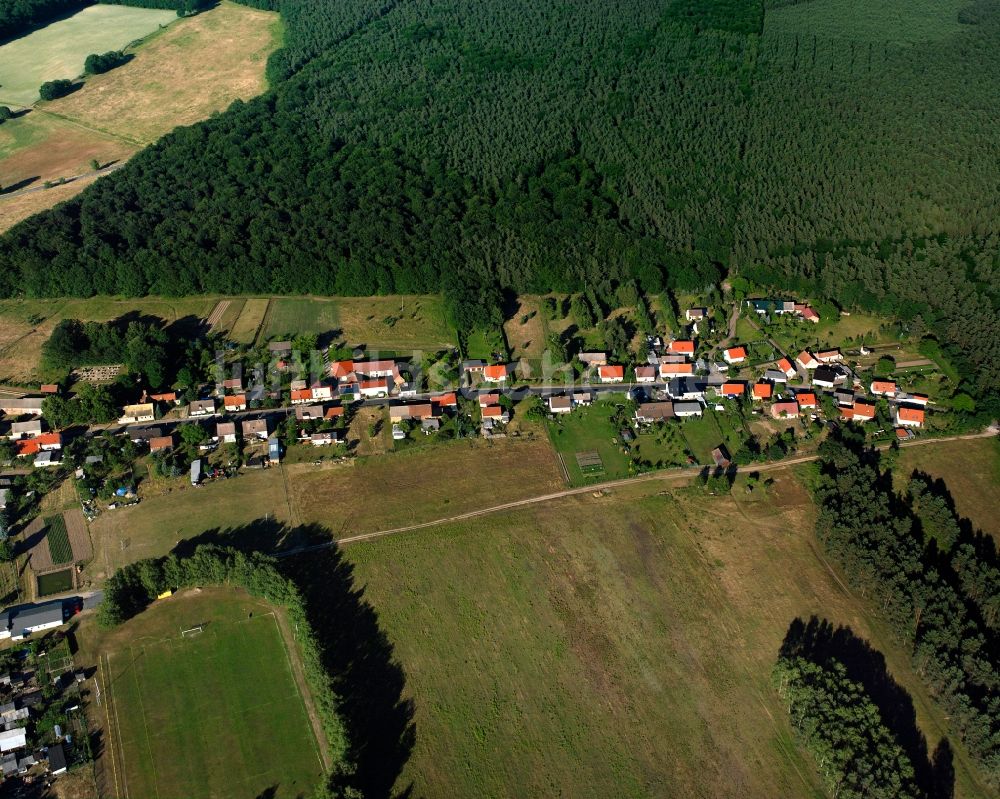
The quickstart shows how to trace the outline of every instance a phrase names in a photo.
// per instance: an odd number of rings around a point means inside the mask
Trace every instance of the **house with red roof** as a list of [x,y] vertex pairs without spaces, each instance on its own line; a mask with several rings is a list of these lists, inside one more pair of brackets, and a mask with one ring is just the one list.
[[227,412],[240,411],[246,410],[247,406],[247,399],[245,394],[235,394],[237,395],[225,396],[224,399],[224,407]]
[[815,355],[816,359],[822,363],[831,363],[843,361],[843,357],[839,349],[822,350]]
[[343,406],[337,405],[329,407],[325,410],[324,419],[334,419],[340,417],[344,414],[344,410]]
[[505,424],[509,421],[509,415],[506,409],[499,405],[491,405],[481,409],[481,413],[484,420],[489,419],[496,421],[499,421]]
[[310,404],[313,400],[313,393],[311,389],[306,388],[304,389],[295,389],[291,391],[291,404],[295,405]]
[[55,432],[43,433],[32,438],[15,441],[16,451],[18,457],[25,457],[38,454],[39,452],[60,450],[62,447],[62,437],[61,433]]
[[598,374],[599,378],[602,383],[621,383],[624,379],[624,367],[620,365],[606,365],[598,367]]
[[728,364],[732,365],[741,363],[745,361],[747,357],[746,347],[740,346],[725,349],[723,355],[724,359]]
[[820,364],[819,361],[808,351],[804,350],[797,356],[796,360],[803,368],[812,370],[818,368]]
[[840,408],[842,417],[846,420],[862,423],[874,420],[876,413],[876,408],[875,404],[862,400],[856,400],[852,406],[844,407]]
[[457,407],[457,397],[455,392],[450,392],[430,397],[430,402],[441,407],[448,407],[452,408]]
[[771,417],[777,419],[797,416],[799,412],[799,408],[798,403],[794,400],[782,400],[772,404],[770,409]]
[[381,377],[376,379],[366,380],[361,381],[358,385],[359,391],[362,397],[382,397],[387,396],[390,390],[390,383],[387,377]]
[[149,444],[151,453],[169,450],[174,447],[174,438],[173,434],[168,436],[155,437],[150,440]]
[[694,364],[690,363],[676,363],[662,362],[659,366],[659,374],[661,378],[666,379],[678,377],[689,376],[694,374]]
[[329,370],[331,377],[339,379],[347,378],[355,373],[354,364],[353,360],[332,361]]
[[871,393],[877,396],[884,396],[891,397],[895,395],[897,391],[897,385],[895,381],[883,380],[874,380],[870,385],[870,389]]
[[763,382],[758,382],[752,386],[752,398],[755,400],[763,400],[771,398],[773,391],[773,386],[771,383]]
[[797,371],[791,362],[787,358],[783,357],[777,361],[777,368],[781,370],[788,378],[794,377],[797,373]]
[[484,368],[483,373],[485,381],[495,383],[505,383],[509,374],[509,368],[507,364],[497,364],[495,365],[488,365]]
[[894,421],[897,426],[918,428],[923,426],[925,419],[925,410],[922,408],[915,408],[903,406],[897,406],[894,413]]
[[668,343],[667,350],[670,352],[687,356],[693,356],[695,351],[695,342],[692,340],[675,340]]
[[739,382],[728,382],[723,384],[719,388],[719,393],[722,397],[729,398],[736,398],[741,397],[745,394],[746,388],[746,384]]
[[479,394],[478,399],[480,408],[483,408],[499,404],[500,395],[496,392],[490,392],[492,393]]
[[800,409],[816,409],[818,405],[817,397],[815,393],[811,392],[802,392],[797,394],[795,398],[799,405]]

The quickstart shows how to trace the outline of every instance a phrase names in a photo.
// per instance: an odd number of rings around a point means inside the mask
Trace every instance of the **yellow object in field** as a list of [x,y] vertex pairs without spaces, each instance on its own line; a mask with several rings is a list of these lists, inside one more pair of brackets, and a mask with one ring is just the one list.
[[157,600],[168,598],[172,596],[173,592],[170,588],[166,590],[157,596]]

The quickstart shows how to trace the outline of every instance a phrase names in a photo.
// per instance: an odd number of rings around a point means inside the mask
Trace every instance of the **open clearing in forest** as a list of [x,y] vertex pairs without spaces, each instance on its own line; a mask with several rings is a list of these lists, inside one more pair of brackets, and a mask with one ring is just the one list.
[[[82,88],[64,98],[39,104],[34,110],[0,125],[0,188],[42,187],[45,182],[91,173],[95,159],[101,167],[126,160],[141,148],[180,125],[190,125],[228,107],[233,100],[251,98],[265,91],[264,69],[268,55],[281,44],[281,26],[277,15],[224,1],[211,10],[178,21],[174,13],[116,6],[92,6],[69,18],[0,48],[0,97],[9,85],[2,72],[5,64],[23,61],[20,49],[4,56],[10,47],[19,47],[52,30],[61,34],[54,46],[72,40],[73,30],[61,26],[89,23],[91,14],[150,14],[174,23],[128,51],[133,60],[102,75],[89,76]],[[0,232],[30,215],[74,196],[94,180],[90,177],[35,193],[7,198],[0,196]],[[157,28],[155,23],[150,29],[100,47],[84,50],[73,69],[55,77],[76,77],[82,70],[86,54],[116,49]],[[39,81],[31,84],[32,96],[24,105],[36,100]]]
[[[157,603],[100,640],[99,676],[108,702],[105,740],[112,743],[101,756],[117,760],[103,770],[119,779],[115,794],[120,797],[175,797],[233,799],[255,796],[294,797],[309,795],[322,777],[321,761],[304,702],[292,670],[292,656],[271,608],[241,591],[219,590],[176,596]],[[180,631],[203,624],[203,632],[183,637]]]
[[60,20],[0,46],[0,103],[12,106],[28,106],[38,100],[38,89],[43,82],[56,79],[75,79],[82,74],[87,55],[122,49],[135,40],[143,38],[161,27],[177,21],[177,14],[171,10],[138,8],[125,6],[97,4],[83,9],[70,17]]
[[943,480],[954,501],[958,514],[969,519],[975,528],[991,535],[1000,545],[1000,438],[937,443],[931,446],[912,447],[901,450],[894,475],[897,490],[903,490],[915,470],[925,472],[934,478]]
[[[851,627],[885,653],[893,676],[913,695],[918,721],[933,751],[945,723],[915,679],[906,658],[817,556],[810,498],[789,472],[780,472],[768,498],[751,502],[744,492],[712,499],[694,488],[649,495],[651,486],[622,488],[599,498],[584,494],[526,509],[352,545],[344,550],[407,675],[407,694],[415,703],[416,744],[395,788],[413,785],[413,795],[499,797],[514,795],[741,797],[817,797],[823,795],[815,771],[794,741],[785,708],[771,687],[770,672],[791,620],[815,614]],[[956,797],[985,796],[971,785],[964,752],[956,754]]]

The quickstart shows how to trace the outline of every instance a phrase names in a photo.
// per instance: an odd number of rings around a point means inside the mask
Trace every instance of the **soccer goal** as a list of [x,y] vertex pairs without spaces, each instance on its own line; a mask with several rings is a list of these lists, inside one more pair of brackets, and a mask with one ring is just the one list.
[[181,631],[181,637],[186,638],[193,637],[199,635],[203,632],[204,625],[197,625],[187,629]]

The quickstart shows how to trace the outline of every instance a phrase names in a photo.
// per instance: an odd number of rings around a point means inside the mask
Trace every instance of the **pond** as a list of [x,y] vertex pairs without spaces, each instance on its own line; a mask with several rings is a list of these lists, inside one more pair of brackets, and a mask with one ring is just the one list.
[[58,593],[69,591],[73,589],[73,573],[71,568],[59,571],[36,576],[37,584],[37,588],[39,596],[46,596]]

